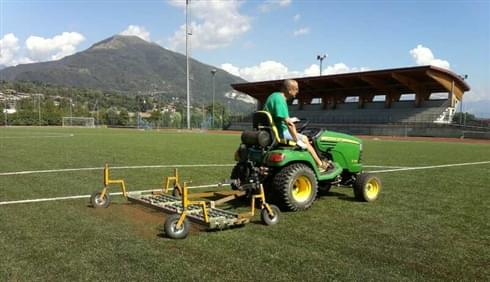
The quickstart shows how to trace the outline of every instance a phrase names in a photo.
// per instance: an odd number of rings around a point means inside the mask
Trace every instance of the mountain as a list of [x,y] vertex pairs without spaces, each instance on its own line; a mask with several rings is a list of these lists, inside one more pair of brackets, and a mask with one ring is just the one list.
[[[171,97],[179,97],[184,98],[186,94],[186,57],[182,54],[170,51],[154,43],[150,43],[135,36],[126,36],[116,35],[95,44],[86,50],[56,61],[20,65],[13,67],[8,67],[0,71],[0,79],[5,80],[15,80],[38,81],[53,84],[121,92],[128,95],[159,93]],[[212,99],[212,69],[217,69],[215,76],[216,101],[221,101],[230,98],[231,83],[245,82],[244,80],[216,67],[191,59],[190,63],[191,95],[193,103],[209,103]],[[237,103],[242,103],[237,99]]]

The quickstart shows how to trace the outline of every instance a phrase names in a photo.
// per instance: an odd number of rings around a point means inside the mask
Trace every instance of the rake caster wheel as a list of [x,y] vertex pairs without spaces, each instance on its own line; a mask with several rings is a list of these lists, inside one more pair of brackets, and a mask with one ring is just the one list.
[[362,173],[357,178],[353,185],[353,189],[355,198],[360,201],[369,202],[373,202],[378,198],[381,191],[382,184],[379,178],[370,174]]
[[177,187],[174,187],[173,191],[172,189],[172,196],[177,197],[175,198],[179,198],[181,197],[181,193],[179,189]]
[[173,214],[168,216],[164,224],[164,231],[166,235],[170,238],[175,239],[182,239],[186,238],[190,230],[190,224],[187,218],[184,221],[180,228],[177,228],[177,224],[179,220],[181,215],[179,214]]
[[278,223],[280,218],[280,210],[277,206],[273,205],[269,205],[275,215],[271,216],[266,208],[263,208],[261,211],[261,219],[264,224],[270,226],[270,225],[274,225]]
[[90,201],[91,203],[94,208],[106,208],[110,205],[111,199],[110,195],[107,191],[102,199],[101,195],[102,193],[98,191],[95,192],[91,194]]

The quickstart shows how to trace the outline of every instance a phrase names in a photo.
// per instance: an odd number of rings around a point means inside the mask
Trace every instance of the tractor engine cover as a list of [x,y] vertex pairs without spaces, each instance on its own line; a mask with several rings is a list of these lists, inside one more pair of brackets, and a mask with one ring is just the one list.
[[268,146],[272,144],[272,140],[271,136],[268,132],[263,130],[258,130],[260,131],[244,131],[241,136],[241,140],[243,144],[250,145],[258,145],[262,147],[264,147]]

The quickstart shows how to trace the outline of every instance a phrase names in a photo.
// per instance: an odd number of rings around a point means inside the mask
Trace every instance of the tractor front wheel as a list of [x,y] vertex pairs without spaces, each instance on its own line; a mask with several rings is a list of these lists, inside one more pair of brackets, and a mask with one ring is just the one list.
[[353,185],[353,189],[356,200],[367,202],[372,202],[376,200],[379,196],[382,186],[381,182],[379,178],[370,174],[362,173],[356,179]]
[[296,163],[285,167],[278,173],[274,176],[274,184],[275,190],[279,204],[292,211],[297,211],[309,209],[316,198],[318,190],[317,181],[314,173],[311,168],[304,164],[300,163]]
[[107,191],[104,195],[104,197],[100,197],[102,196],[102,193],[98,191],[96,191],[91,195],[90,200],[91,203],[94,208],[106,208],[110,205],[111,199],[110,195]]

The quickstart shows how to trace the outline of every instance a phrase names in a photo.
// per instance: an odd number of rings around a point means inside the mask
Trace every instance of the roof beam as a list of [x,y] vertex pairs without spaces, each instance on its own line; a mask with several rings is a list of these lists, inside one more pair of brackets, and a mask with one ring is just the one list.
[[453,94],[457,99],[459,102],[462,99],[464,91],[455,83],[454,84],[454,79],[452,79],[448,76],[442,73],[439,73],[431,70],[427,70],[426,73],[429,76],[445,88],[448,92]]
[[338,79],[332,79],[333,82],[345,88],[352,88],[352,84],[350,84],[344,80]]
[[416,107],[420,107],[423,101],[428,99],[430,96],[431,91],[422,86],[414,79],[408,76],[395,73],[391,73],[392,77],[411,90],[415,93],[415,105]]
[[415,93],[418,92],[419,92],[422,90],[417,81],[410,77],[396,73],[392,73],[391,76],[396,80],[408,88]]
[[384,80],[378,78],[366,76],[361,76],[360,79],[366,82],[375,88],[388,92],[392,89],[394,89],[388,86],[387,86]]

